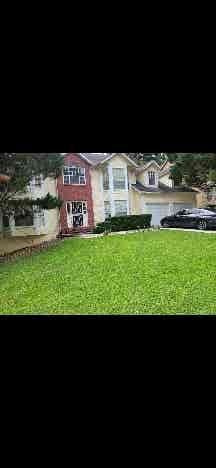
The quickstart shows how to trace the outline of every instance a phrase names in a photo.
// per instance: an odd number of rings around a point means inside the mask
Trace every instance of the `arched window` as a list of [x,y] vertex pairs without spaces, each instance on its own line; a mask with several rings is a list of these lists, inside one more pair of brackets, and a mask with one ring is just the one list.
[[148,174],[149,181],[149,185],[153,186],[156,185],[156,179],[155,172],[153,171],[149,171]]

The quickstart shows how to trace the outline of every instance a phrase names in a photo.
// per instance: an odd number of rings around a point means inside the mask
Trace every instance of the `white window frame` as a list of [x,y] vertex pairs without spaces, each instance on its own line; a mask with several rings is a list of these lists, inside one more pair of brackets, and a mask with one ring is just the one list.
[[[127,216],[128,214],[128,204],[127,200],[114,200],[115,214],[115,216]],[[124,213],[122,211],[122,213],[117,212],[116,208],[116,204],[119,203],[121,203],[119,204],[124,203],[125,205],[125,207],[126,209]]]
[[35,214],[34,209],[32,209],[32,213],[33,223],[30,225],[22,225],[20,226],[16,225],[16,218],[15,214],[13,215],[14,225],[15,229],[23,229],[34,228]]
[[[156,184],[156,172],[154,171],[148,171],[148,182],[149,186],[155,186]],[[153,177],[154,177],[154,184],[150,184],[150,178]]]
[[[119,167],[121,168],[115,168],[115,167],[112,169],[113,173],[113,191],[117,192],[120,191],[124,191],[128,190],[127,185],[126,187],[127,183],[127,179],[126,175],[125,168]],[[122,172],[124,176],[124,186],[120,188],[116,188],[115,185],[115,171],[122,171]]]
[[[63,171],[63,184],[66,185],[70,185],[81,186],[86,185],[86,174],[85,167],[78,166],[72,165],[74,166],[64,166]],[[65,170],[68,170],[68,172],[72,171],[74,169],[82,169],[84,173],[79,175],[79,183],[72,183],[71,181],[71,177],[73,177],[73,175],[68,173],[68,175],[65,174]],[[81,184],[80,182],[80,178],[83,177],[84,177],[84,183]],[[69,182],[65,182],[65,179],[66,177],[69,178]]]
[[[83,214],[88,214],[88,205],[86,200],[71,200],[66,202],[66,210],[68,215],[77,216],[75,215]],[[79,204],[77,203],[82,204],[82,212],[72,213],[73,209],[73,204]],[[70,207],[70,212],[68,212],[68,204]],[[85,213],[84,213],[84,209],[87,212]],[[85,206],[85,207],[83,206],[84,204]]]
[[[110,187],[110,180],[108,167],[104,169],[102,175],[102,181],[103,187],[103,191],[109,191]],[[106,173],[108,180],[108,188],[105,188],[104,179],[105,173]]]

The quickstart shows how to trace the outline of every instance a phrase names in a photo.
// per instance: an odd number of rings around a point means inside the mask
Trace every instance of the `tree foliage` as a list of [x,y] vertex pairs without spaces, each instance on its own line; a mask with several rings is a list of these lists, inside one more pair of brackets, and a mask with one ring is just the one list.
[[44,208],[47,209],[54,208],[60,205],[60,201],[55,197],[53,197],[49,194],[43,199],[32,200],[27,197],[18,198],[27,192],[27,189],[33,177],[41,175],[45,179],[48,177],[58,177],[63,166],[63,158],[60,154],[56,153],[0,153],[0,175],[7,176],[9,178],[6,182],[2,176],[0,183],[0,208],[3,213],[14,208],[16,205],[21,207],[29,205],[34,205],[38,206],[44,204]]
[[201,186],[209,181],[216,181],[216,153],[167,153],[168,160],[174,164],[171,168],[171,177],[175,182],[177,184],[181,183],[181,181],[185,181],[187,185]]
[[161,166],[167,159],[172,165],[170,171],[170,176],[174,181],[176,185],[181,185],[183,181],[190,186],[201,186],[209,181],[216,183],[216,153],[143,153],[127,153],[130,158],[140,165],[148,163],[151,160],[155,160]]
[[164,163],[166,159],[166,157],[165,153],[126,153],[128,156],[138,164],[140,165],[145,164],[152,160],[154,160],[160,165]]

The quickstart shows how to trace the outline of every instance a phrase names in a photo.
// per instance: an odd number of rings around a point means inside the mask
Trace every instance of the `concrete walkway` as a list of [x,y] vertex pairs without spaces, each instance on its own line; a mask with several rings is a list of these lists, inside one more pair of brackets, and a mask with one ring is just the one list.
[[216,230],[212,231],[213,230],[205,230],[191,229],[187,228],[189,229],[177,228],[160,228],[160,230],[162,230],[167,231],[165,230],[173,231],[177,231],[192,232],[201,233],[212,234],[216,234]]

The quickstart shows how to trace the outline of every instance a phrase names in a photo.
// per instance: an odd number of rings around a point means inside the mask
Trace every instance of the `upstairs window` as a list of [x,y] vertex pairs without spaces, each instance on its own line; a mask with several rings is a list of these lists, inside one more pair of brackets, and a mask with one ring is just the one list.
[[103,172],[103,189],[105,190],[109,190],[109,175],[107,167]]
[[86,184],[85,173],[85,168],[77,167],[73,166],[73,167],[66,166],[65,168],[64,166],[64,184],[66,185],[70,184],[71,185],[84,185]]
[[125,172],[124,168],[114,168],[113,171],[113,189],[117,191],[120,190],[126,190],[126,181]]
[[153,171],[149,171],[151,172],[148,172],[149,185],[153,186],[156,185],[156,179],[155,172]]

